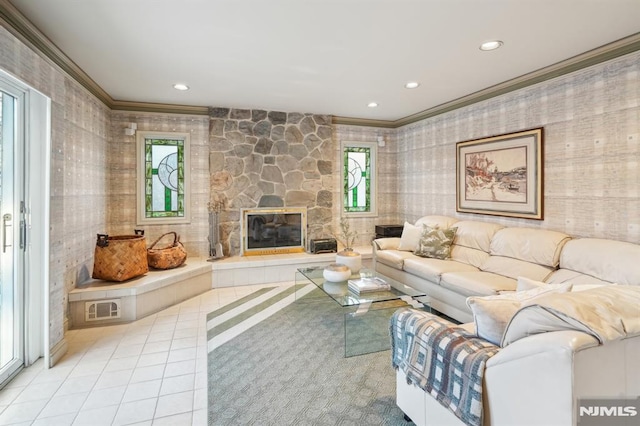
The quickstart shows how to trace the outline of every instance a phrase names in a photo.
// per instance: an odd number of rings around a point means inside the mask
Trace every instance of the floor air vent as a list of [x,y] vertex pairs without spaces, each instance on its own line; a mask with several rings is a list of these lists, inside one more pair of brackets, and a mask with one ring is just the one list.
[[121,299],[112,299],[110,300],[106,300],[86,302],[85,305],[85,321],[95,321],[99,320],[120,318],[121,314]]

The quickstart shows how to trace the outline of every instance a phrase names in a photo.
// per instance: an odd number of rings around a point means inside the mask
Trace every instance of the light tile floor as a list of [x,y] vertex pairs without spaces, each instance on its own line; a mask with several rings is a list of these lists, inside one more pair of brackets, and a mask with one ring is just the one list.
[[25,369],[0,392],[0,425],[45,425],[49,426],[80,425],[192,425],[203,426],[207,424],[207,363],[206,314],[264,287],[271,287],[275,284],[267,284],[213,289],[201,295],[129,324],[70,331],[64,335],[69,345],[69,352],[52,369],[44,369],[43,360]]

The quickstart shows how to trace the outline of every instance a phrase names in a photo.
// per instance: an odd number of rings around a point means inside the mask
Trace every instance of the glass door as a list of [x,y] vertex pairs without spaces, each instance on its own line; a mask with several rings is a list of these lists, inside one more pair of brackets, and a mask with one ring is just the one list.
[[24,365],[24,330],[22,318],[23,310],[23,301],[21,279],[23,275],[20,269],[23,261],[23,232],[24,228],[22,194],[22,179],[19,172],[24,168],[21,161],[22,152],[17,142],[21,136],[20,131],[19,95],[14,96],[7,91],[0,90],[0,286],[0,388]]

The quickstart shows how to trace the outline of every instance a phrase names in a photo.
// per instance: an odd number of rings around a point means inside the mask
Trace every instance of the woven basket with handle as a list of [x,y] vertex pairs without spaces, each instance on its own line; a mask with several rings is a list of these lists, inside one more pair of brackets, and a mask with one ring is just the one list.
[[[187,253],[182,243],[180,243],[178,234],[175,232],[169,232],[162,235],[150,245],[147,251],[147,258],[149,266],[156,269],[170,269],[175,268],[181,265],[186,261]],[[174,239],[173,243],[168,246],[161,248],[155,248],[156,244],[164,237],[173,234]]]
[[148,272],[146,243],[144,235],[140,234],[133,235],[113,236],[109,236],[106,234],[97,234],[97,240],[94,255],[94,264],[92,278],[120,282],[142,275]]

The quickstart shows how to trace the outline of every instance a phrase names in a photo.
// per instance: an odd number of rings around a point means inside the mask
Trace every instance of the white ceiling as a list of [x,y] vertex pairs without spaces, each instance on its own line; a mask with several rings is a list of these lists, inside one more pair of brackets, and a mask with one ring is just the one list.
[[[217,106],[320,113],[345,117],[397,120],[553,64],[595,48],[640,32],[640,0],[230,0],[9,0],[20,11],[115,100],[199,106]],[[505,45],[495,52],[479,51],[481,41],[500,38]],[[192,89],[184,93],[171,88],[176,81],[188,84]],[[420,81],[421,87],[410,91],[403,87],[407,81]],[[379,102],[379,108],[367,108],[370,101]]]

